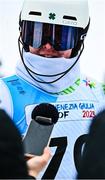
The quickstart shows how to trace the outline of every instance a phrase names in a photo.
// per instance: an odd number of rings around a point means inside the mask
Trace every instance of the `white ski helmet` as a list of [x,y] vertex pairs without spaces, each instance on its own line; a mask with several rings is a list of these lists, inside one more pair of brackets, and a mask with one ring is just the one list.
[[86,0],[25,0],[23,6],[20,16],[19,22],[21,35],[20,33],[20,36],[22,41],[23,47],[25,51],[29,51],[29,45],[30,45],[35,48],[39,48],[39,47],[47,42],[50,42],[56,50],[61,51],[69,49],[73,49],[72,53],[72,57],[76,56],[82,45],[84,41],[84,37],[86,36],[88,29],[90,20],[89,16],[88,5],[88,1]]

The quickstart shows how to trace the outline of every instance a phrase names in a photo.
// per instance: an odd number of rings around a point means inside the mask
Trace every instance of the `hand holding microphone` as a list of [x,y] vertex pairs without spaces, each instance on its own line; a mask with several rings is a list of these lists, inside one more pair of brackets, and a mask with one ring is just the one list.
[[36,155],[40,155],[42,154],[44,149],[47,145],[49,140],[49,138],[53,129],[55,123],[58,121],[59,115],[58,111],[54,105],[47,103],[42,103],[38,105],[33,109],[31,116],[32,118],[32,120],[30,124],[26,135],[23,141],[24,147],[25,154],[26,153]]

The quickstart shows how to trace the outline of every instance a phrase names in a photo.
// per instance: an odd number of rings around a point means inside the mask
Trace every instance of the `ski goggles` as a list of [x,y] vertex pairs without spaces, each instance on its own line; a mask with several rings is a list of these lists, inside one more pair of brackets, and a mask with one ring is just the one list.
[[29,46],[29,45],[33,47],[34,48],[39,48],[47,43],[50,43],[53,47],[54,49],[58,51],[62,51],[70,49],[73,49],[77,44],[80,37],[79,34],[79,30],[82,28],[68,26],[52,24],[37,22],[27,21],[23,21],[22,27],[22,40],[24,44]]

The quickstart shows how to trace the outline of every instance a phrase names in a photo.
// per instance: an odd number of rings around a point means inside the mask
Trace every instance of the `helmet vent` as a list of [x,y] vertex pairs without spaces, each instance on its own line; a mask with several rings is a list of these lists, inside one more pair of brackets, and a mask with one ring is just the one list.
[[33,15],[40,16],[43,14],[41,12],[31,11],[30,10],[29,15]]
[[64,15],[63,18],[64,19],[77,21],[77,18],[76,17]]

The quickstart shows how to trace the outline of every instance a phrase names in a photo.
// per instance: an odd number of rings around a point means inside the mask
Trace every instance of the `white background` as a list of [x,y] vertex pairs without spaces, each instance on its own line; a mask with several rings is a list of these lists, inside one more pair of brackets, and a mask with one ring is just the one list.
[[[89,29],[88,34],[85,41],[85,48],[80,60],[81,62],[81,68],[82,72],[100,81],[104,81],[105,71],[105,0],[89,0],[89,8],[91,20],[90,28]],[[15,66],[18,59],[19,59],[18,44],[17,40],[19,35],[19,31],[18,30],[19,28],[18,23],[19,19],[19,15],[23,2],[23,0],[0,0],[0,57],[3,61],[2,71],[7,75],[13,74],[15,70]]]

